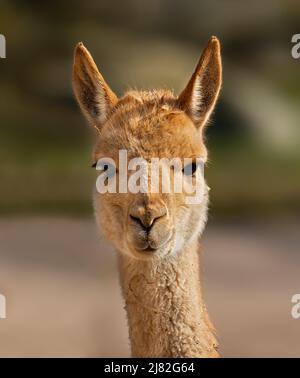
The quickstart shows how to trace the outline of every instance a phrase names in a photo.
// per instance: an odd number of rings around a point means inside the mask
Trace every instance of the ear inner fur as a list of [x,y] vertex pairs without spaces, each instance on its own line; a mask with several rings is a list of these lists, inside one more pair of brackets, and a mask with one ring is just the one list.
[[116,105],[118,100],[116,96],[105,81],[103,77],[100,73],[91,55],[81,42],[75,47],[73,73],[73,87],[76,98],[80,106],[82,111],[90,123],[95,126],[100,128],[102,124],[106,121],[108,114],[112,107]]
[[222,78],[222,67],[220,51],[220,43],[216,37],[212,37],[203,52],[192,76],[186,87],[179,97],[178,102],[179,106],[190,116],[198,127],[205,125],[209,118],[213,110],[221,88]]

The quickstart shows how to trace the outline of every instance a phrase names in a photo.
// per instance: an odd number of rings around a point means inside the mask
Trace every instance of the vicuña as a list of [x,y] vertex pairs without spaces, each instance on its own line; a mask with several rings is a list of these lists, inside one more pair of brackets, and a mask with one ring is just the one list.
[[[132,354],[136,357],[218,357],[216,338],[203,299],[200,282],[199,241],[207,219],[208,197],[208,188],[200,204],[186,204],[186,193],[95,193],[95,210],[98,223],[105,236],[111,241],[118,252],[121,283],[127,311]],[[96,142],[93,154],[94,163],[105,156],[118,161],[119,150],[126,150],[129,158],[141,157],[149,161],[153,158],[200,158],[206,162],[207,151],[204,141],[204,130],[216,103],[221,88],[222,70],[219,41],[216,37],[212,37],[204,50],[197,66],[186,87],[178,97],[168,90],[138,91],[134,90],[126,92],[123,97],[118,98],[101,75],[91,55],[81,42],[76,46],[73,71],[73,86],[75,95],[83,113],[89,122],[96,130]],[[193,176],[197,167],[195,163],[189,173]]]

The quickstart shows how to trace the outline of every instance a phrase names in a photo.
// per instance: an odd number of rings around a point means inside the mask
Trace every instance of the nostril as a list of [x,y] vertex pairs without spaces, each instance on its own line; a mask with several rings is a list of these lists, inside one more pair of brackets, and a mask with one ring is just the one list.
[[140,218],[137,217],[130,214],[130,218],[134,221],[141,222]]
[[130,214],[130,216],[131,220],[132,220],[136,223],[140,225],[143,229],[147,230],[149,228],[145,226],[140,218],[137,217]]

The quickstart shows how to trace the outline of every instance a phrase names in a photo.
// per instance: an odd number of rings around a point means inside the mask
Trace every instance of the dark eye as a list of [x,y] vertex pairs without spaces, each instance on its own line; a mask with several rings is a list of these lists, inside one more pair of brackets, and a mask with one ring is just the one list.
[[186,165],[183,169],[183,171],[184,175],[189,176],[193,176],[195,173],[198,167],[198,166],[194,161],[193,163]]
[[102,164],[98,166],[100,167],[97,167],[97,162],[94,163],[90,166],[93,168],[99,168],[97,169],[107,171],[110,165],[108,164]]
[[98,171],[103,172],[101,173],[106,172],[107,179],[113,177],[116,173],[116,169],[115,165],[109,162],[102,161],[98,161],[97,163],[93,165],[97,170]]
[[98,165],[97,161],[96,164],[95,162],[92,166],[91,164],[91,168],[97,168],[99,170],[103,171],[107,171],[109,167],[113,166],[112,165],[108,163],[102,163]]

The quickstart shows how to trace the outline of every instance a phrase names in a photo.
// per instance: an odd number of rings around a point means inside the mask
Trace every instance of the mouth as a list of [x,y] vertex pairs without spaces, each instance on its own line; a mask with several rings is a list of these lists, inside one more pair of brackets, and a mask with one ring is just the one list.
[[150,246],[147,247],[142,249],[138,249],[138,251],[144,252],[146,253],[150,253],[148,252],[152,253],[158,250],[157,248],[154,248]]
[[140,258],[145,258],[160,257],[168,255],[171,252],[172,248],[172,241],[174,238],[174,230],[173,230],[167,240],[165,241],[160,245],[156,247],[150,246],[152,245],[148,242],[142,248],[135,245],[128,245],[129,248],[131,252],[135,257]]

